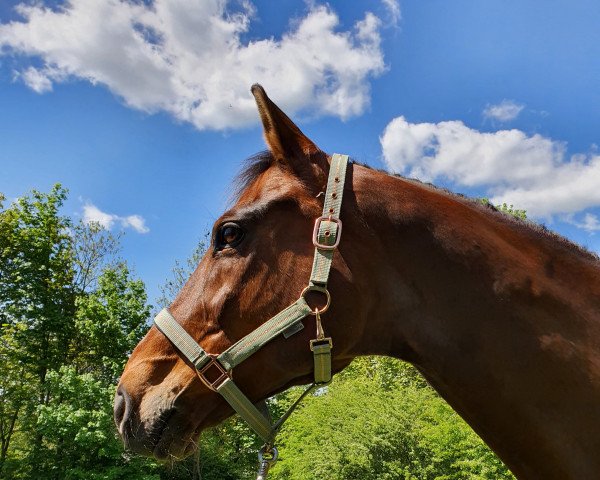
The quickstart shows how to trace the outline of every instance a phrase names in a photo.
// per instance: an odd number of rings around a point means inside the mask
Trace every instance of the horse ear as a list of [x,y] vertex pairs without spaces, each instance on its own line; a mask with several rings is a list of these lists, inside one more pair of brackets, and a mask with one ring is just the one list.
[[264,138],[271,153],[276,160],[281,162],[288,161],[297,157],[309,157],[322,151],[308,138],[303,133],[277,105],[270,100],[262,86],[258,84],[254,84],[250,89],[255,98],[263,127]]

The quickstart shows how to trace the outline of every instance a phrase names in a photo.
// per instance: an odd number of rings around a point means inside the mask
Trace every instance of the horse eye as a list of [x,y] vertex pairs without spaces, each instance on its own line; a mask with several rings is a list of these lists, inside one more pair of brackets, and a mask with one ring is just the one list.
[[241,227],[234,223],[227,223],[220,227],[219,234],[217,240],[218,245],[216,246],[220,249],[227,247],[234,247],[242,240],[243,236],[243,231]]

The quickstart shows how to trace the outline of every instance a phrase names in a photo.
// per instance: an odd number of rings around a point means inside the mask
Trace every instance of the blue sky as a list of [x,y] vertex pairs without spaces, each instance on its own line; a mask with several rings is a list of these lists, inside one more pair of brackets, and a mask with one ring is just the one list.
[[123,254],[147,285],[152,300],[176,259],[184,259],[227,205],[232,179],[245,157],[265,148],[249,91],[252,82],[261,82],[270,94],[325,151],[346,153],[371,165],[428,180],[454,191],[506,201],[529,211],[537,221],[600,253],[600,129],[600,2],[588,0],[379,1],[322,3],[285,0],[277,2],[160,1],[135,4],[111,0],[73,0],[68,4],[52,1],[25,8],[16,2],[0,2],[0,190],[12,199],[34,188],[46,191],[57,181],[71,190],[64,212],[75,217],[99,219],[116,231],[126,229]]

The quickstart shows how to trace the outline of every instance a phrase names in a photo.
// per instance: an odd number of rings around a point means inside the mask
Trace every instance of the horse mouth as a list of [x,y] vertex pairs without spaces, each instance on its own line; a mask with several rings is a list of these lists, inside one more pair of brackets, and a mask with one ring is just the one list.
[[185,440],[178,440],[174,442],[170,440],[166,440],[160,439],[152,451],[152,456],[157,460],[162,461],[170,459],[180,460],[195,452],[198,446],[198,441],[192,439],[198,436],[193,436]]
[[199,427],[186,434],[184,429],[172,425],[176,422],[170,422],[163,426],[160,432],[154,439],[154,445],[152,449],[152,455],[155,459],[160,460],[175,459],[180,460],[195,452],[198,446],[198,441],[202,428]]
[[175,395],[171,395],[163,389],[147,393],[139,398],[131,397],[121,385],[115,394],[114,417],[116,426],[126,449],[134,453],[160,460],[174,460],[181,459],[193,453],[198,448],[198,440],[202,431],[219,423],[231,415],[234,412],[215,395],[204,398],[199,403],[196,397],[181,395],[184,390],[177,391]]
[[193,428],[188,422],[184,421],[185,417],[173,407],[162,412],[149,423],[129,420],[118,429],[126,449],[145,456],[152,457],[158,460],[181,459],[194,452],[197,446],[197,441],[202,427]]

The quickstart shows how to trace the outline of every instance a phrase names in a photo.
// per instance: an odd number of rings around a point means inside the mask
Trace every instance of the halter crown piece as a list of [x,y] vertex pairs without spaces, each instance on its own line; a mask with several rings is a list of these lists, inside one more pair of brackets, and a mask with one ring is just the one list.
[[[274,439],[283,424],[307,394],[316,388],[331,382],[331,359],[332,339],[324,335],[320,315],[328,309],[331,300],[327,284],[334,252],[340,241],[342,229],[340,213],[348,159],[348,155],[332,154],[322,217],[316,219],[312,239],[315,249],[312,271],[309,282],[295,302],[271,318],[220,354],[208,354],[185,330],[165,308],[155,317],[154,322],[157,327],[195,368],[200,380],[210,389],[220,394],[265,443],[259,454],[260,465],[257,480],[265,479],[269,469],[277,459],[277,450],[274,446]],[[280,419],[272,423],[233,382],[231,373],[234,368],[280,334],[287,338],[305,328],[301,320],[310,315],[315,315],[317,337],[310,341],[310,349],[313,353],[314,365],[314,381]],[[326,306],[312,310],[305,300],[306,294],[313,291],[326,295]]]

